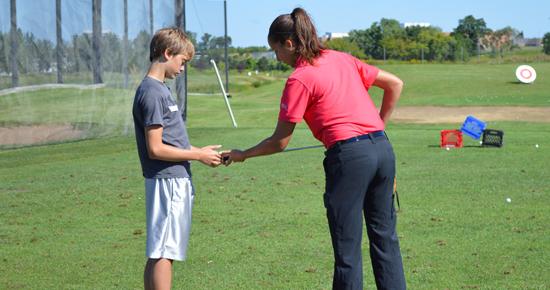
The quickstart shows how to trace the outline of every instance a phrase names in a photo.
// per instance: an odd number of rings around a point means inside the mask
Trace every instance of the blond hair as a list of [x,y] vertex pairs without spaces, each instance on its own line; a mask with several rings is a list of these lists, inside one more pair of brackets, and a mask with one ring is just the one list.
[[187,60],[189,60],[193,57],[195,50],[193,45],[189,38],[180,28],[174,27],[167,28],[163,28],[155,32],[150,44],[150,51],[149,60],[152,62],[161,59],[163,56],[165,51],[168,51],[169,55],[174,55],[181,54],[185,55]]

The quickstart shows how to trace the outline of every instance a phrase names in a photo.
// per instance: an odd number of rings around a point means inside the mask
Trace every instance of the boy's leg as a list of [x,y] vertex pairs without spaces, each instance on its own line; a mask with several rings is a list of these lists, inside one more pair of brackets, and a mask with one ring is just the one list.
[[146,256],[152,259],[165,259],[181,261],[185,260],[191,227],[192,211],[194,196],[191,180],[187,178],[174,178],[170,179],[146,179],[146,193],[147,191],[146,203],[147,237]]
[[153,290],[171,289],[172,275],[172,260],[166,259],[160,258],[162,259],[148,259],[145,267],[144,274],[144,289],[149,290]]
[[194,196],[193,188],[191,180],[187,178],[169,178],[165,179],[145,179],[146,195],[147,244],[146,249],[146,256],[149,257],[144,270],[144,283],[145,289],[170,289],[172,273],[172,263],[174,259],[180,261],[185,259],[190,230],[191,222],[192,207]]

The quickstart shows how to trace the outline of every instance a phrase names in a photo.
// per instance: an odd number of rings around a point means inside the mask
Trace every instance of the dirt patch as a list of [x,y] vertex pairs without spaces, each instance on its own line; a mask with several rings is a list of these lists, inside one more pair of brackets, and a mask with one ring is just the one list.
[[[550,107],[507,107],[503,106],[499,107],[448,107],[426,106],[408,106],[403,107],[398,107],[392,115],[392,122],[425,124],[438,123],[449,123],[462,124],[467,115],[472,115],[484,121],[514,121],[543,122],[550,123]],[[79,139],[83,136],[83,132],[68,124],[60,125],[42,125],[10,127],[0,127],[0,145],[5,146],[15,146],[39,144],[69,140]]]
[[391,118],[392,122],[407,123],[429,124],[434,123],[463,123],[467,115],[472,115],[484,121],[515,121],[538,122],[550,122],[550,107],[518,107],[508,106],[488,107],[484,106],[472,107],[449,107],[427,106],[412,106],[408,107],[397,107]]
[[64,124],[60,125],[38,125],[28,126],[6,127],[0,127],[0,145],[7,146],[13,146],[30,145],[78,139],[83,135],[82,131],[75,129],[69,124]]

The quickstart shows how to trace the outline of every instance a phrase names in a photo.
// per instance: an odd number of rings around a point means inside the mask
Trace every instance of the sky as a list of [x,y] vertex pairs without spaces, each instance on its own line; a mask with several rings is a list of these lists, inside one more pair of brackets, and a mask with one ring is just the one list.
[[[541,37],[550,30],[550,0],[462,0],[458,1],[436,0],[389,0],[381,1],[359,0],[340,0],[336,1],[316,0],[226,0],[227,10],[228,35],[232,37],[232,45],[240,47],[255,46],[267,46],[266,38],[269,25],[278,15],[289,13],[297,6],[306,9],[313,19],[320,36],[328,32],[348,32],[354,29],[366,29],[383,18],[395,19],[401,22],[426,22],[447,32],[451,31],[458,25],[458,21],[468,15],[484,19],[488,28],[495,30],[510,26],[524,33],[524,37]],[[55,0],[17,0],[17,23],[24,32],[32,32],[36,37],[55,40]],[[224,32],[224,0],[186,0],[186,29],[196,33],[199,37],[205,33],[223,37]],[[91,0],[62,0],[63,38],[66,42],[73,34],[91,30]],[[123,30],[123,0],[103,0],[102,8],[103,18],[102,29],[122,35]],[[149,30],[149,0],[129,0],[129,33],[131,39],[141,30]],[[174,0],[154,0],[154,29],[174,24]],[[0,0],[0,31],[5,32],[10,28],[9,0]]]

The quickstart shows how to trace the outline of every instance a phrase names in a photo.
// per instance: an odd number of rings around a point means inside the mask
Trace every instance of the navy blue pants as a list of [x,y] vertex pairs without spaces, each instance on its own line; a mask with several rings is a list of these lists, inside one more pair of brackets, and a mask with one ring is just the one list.
[[389,140],[383,134],[376,137],[335,145],[325,152],[324,164],[326,179],[326,185],[324,199],[335,258],[334,266],[333,289],[363,289],[363,278],[361,246],[364,216],[369,242],[372,267],[378,289],[406,289],[402,261],[396,229],[396,215],[393,203],[393,189],[395,173],[395,156]]

